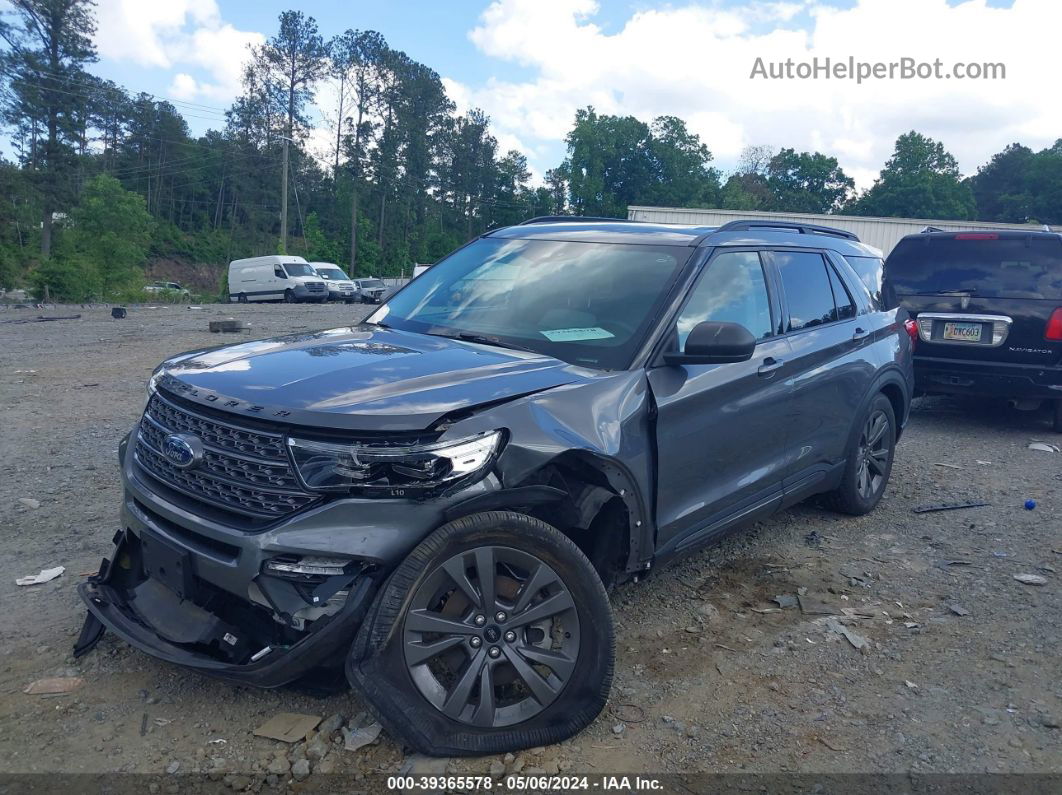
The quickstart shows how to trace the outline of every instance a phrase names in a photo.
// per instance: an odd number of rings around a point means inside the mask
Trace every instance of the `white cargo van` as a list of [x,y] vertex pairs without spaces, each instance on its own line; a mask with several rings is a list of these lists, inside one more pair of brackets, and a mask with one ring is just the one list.
[[232,261],[229,266],[229,300],[243,303],[251,301],[318,302],[327,302],[329,293],[324,281],[318,275],[312,266],[303,257],[282,255],[271,255]]

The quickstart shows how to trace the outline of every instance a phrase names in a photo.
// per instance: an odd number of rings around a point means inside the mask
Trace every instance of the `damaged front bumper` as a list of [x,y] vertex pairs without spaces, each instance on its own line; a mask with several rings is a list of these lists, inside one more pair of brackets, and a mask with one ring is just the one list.
[[115,535],[113,555],[78,590],[90,613],[74,650],[77,657],[93,649],[105,628],[152,656],[230,681],[268,688],[288,684],[316,668],[339,670],[383,577],[424,537],[445,521],[446,509],[455,502],[494,489],[491,477],[445,499],[423,502],[337,498],[298,512],[267,528],[238,529],[224,524],[177,493],[167,492],[138,470],[128,437],[119,447],[124,487],[120,531]]
[[355,575],[346,593],[345,602],[338,612],[314,621],[310,629],[285,644],[281,627],[269,628],[270,617],[262,615],[266,633],[273,628],[277,641],[252,652],[246,647],[248,630],[180,595],[165,584],[142,573],[142,554],[138,537],[126,531],[118,535],[113,559],[104,561],[99,572],[77,588],[90,613],[74,653],[81,655],[93,647],[106,628],[135,647],[153,656],[223,680],[267,688],[277,687],[293,682],[313,669],[341,664],[374,596],[375,583],[370,573]]

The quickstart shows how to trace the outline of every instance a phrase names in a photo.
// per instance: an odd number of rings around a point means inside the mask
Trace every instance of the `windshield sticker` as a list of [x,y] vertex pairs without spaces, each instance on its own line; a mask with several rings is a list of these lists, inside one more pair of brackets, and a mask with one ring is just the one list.
[[541,331],[540,333],[552,342],[567,342],[613,338],[615,336],[606,330],[599,327],[585,327],[583,328],[576,328],[560,329]]

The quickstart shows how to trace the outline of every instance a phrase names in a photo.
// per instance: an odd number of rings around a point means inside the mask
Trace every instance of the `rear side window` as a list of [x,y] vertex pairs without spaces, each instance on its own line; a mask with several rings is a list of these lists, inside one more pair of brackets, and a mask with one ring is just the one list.
[[[783,252],[777,251],[771,253],[780,273],[789,308],[788,331],[796,331],[836,321],[838,316],[826,262],[820,254],[808,252]],[[842,294],[846,295],[841,287]]]
[[832,266],[827,265],[827,269],[836,310],[836,320],[845,320],[854,318],[856,314],[856,308],[853,300]]
[[934,294],[952,291],[970,291],[979,296],[1006,298],[1031,298],[1062,299],[1062,239],[1055,236],[1018,235],[992,236],[906,238],[897,245],[886,261],[885,277],[890,293],[900,296],[914,294]]
[[882,288],[884,273],[884,263],[881,258],[868,256],[848,256],[844,257],[866,287],[876,307],[880,308],[882,301]]

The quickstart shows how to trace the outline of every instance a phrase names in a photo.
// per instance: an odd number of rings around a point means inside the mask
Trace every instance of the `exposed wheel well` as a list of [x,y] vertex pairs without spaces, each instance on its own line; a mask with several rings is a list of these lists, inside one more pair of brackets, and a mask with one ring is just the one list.
[[629,511],[622,497],[614,489],[606,476],[590,457],[573,452],[562,455],[534,474],[526,483],[546,485],[562,490],[567,496],[556,501],[529,507],[526,512],[554,526],[573,541],[590,560],[607,588],[625,578],[626,562],[631,549]]

